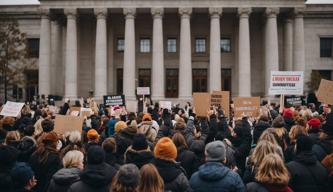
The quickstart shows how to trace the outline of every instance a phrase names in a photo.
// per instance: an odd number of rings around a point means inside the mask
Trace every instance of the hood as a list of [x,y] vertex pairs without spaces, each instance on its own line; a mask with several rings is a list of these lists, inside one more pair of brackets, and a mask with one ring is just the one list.
[[104,187],[109,184],[112,180],[112,179],[116,172],[116,170],[109,165],[105,163],[101,163],[103,164],[93,165],[87,165],[85,170],[81,173],[80,177],[83,182],[89,185],[97,188],[101,188]]
[[126,153],[126,157],[127,161],[134,162],[148,161],[152,159],[153,159],[153,155],[151,151],[149,150],[147,150],[137,151],[131,148],[129,148]]
[[183,172],[181,167],[177,164],[174,162],[166,160],[158,159],[154,159],[153,163],[154,163],[159,173],[163,179],[165,183],[169,183],[176,179],[178,176],[179,175]]
[[311,165],[316,164],[317,159],[313,152],[311,151],[303,151],[305,152],[300,152],[300,153],[296,155],[295,160],[295,161],[305,165]]
[[199,177],[203,180],[210,181],[215,181],[220,180],[226,176],[230,170],[226,167],[221,164],[223,163],[213,162],[209,162],[199,167]]
[[76,168],[64,168],[62,169],[61,169],[52,176],[54,177],[52,177],[55,183],[59,185],[69,185],[74,182],[74,181],[79,180],[79,175],[81,171],[80,169]]

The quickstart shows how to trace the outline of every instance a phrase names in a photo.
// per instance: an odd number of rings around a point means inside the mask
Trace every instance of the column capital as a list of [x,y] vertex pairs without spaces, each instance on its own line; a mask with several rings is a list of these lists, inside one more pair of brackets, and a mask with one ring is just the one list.
[[135,18],[136,12],[136,8],[124,8],[123,11],[124,16],[125,14],[126,19],[133,18]]
[[151,13],[155,19],[156,16],[157,17],[162,17],[164,13],[164,8],[151,8]]
[[251,15],[252,9],[253,8],[247,7],[240,7],[242,8],[238,8],[238,13],[239,17],[249,17],[250,13]]
[[42,19],[49,19],[50,17],[50,10],[45,8],[40,8],[39,11]]
[[180,15],[183,17],[189,17],[192,13],[192,8],[188,8],[182,7],[184,8],[179,8],[179,10],[178,10]]
[[220,16],[222,13],[222,8],[216,7],[210,7],[209,9],[209,13],[211,16],[212,17],[220,17]]
[[96,15],[97,19],[105,19],[107,15],[108,11],[107,12],[107,8],[94,8],[94,14]]
[[294,8],[294,12],[293,10],[294,15],[296,18],[299,17],[303,17],[304,11],[305,13],[305,8],[301,7],[297,8]]
[[64,9],[64,13],[67,17],[69,19],[76,19],[77,11],[77,9],[75,8],[67,8],[69,9]]
[[266,8],[265,13],[266,17],[276,17],[279,13],[279,8],[277,7],[268,7],[270,8]]

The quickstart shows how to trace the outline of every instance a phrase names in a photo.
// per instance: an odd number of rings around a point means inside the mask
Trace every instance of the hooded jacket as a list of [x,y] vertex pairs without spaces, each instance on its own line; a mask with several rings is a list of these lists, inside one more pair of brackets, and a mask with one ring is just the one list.
[[327,187],[328,179],[328,173],[326,169],[317,160],[313,152],[309,151],[304,151],[297,154],[294,161],[287,163],[287,167],[290,173],[291,178],[289,182],[289,186],[293,189],[294,192],[311,192],[318,191],[323,192],[327,191],[328,185]]
[[198,171],[193,174],[190,180],[190,184],[194,192],[207,192],[205,191],[214,192],[226,191],[229,192],[241,192],[245,191],[244,185],[239,175],[223,165],[222,163],[216,162],[208,162],[201,166],[200,166]]
[[125,155],[125,163],[127,164],[132,163],[136,165],[139,169],[144,165],[150,163],[153,159],[154,157],[152,153],[149,149],[149,148],[145,150],[141,150],[139,151],[132,149],[131,145],[126,152]]
[[60,192],[67,191],[71,184],[80,179],[79,175],[81,172],[81,170],[77,168],[65,168],[61,169],[53,175],[53,176],[48,189],[48,192]]
[[77,191],[84,192],[107,192],[109,189],[109,185],[111,184],[112,180],[116,173],[116,169],[105,163],[101,163],[101,164],[94,165],[90,165],[88,164],[84,170],[80,175],[80,179],[76,182],[71,185],[68,191],[69,192],[79,192]]

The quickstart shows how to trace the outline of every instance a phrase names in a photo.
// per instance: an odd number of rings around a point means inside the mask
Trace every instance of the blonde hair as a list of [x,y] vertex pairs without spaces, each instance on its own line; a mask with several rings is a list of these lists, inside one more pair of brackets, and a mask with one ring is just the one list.
[[69,142],[74,143],[80,143],[81,141],[81,133],[78,131],[73,131],[69,133],[69,137],[68,138]]
[[258,166],[260,165],[265,157],[266,156],[273,153],[278,154],[282,159],[283,157],[283,155],[282,150],[279,145],[275,144],[272,143],[268,141],[263,140],[259,142],[254,150],[253,154],[252,154],[250,159],[253,164],[253,165]]
[[160,175],[159,174],[156,168],[153,164],[147,164],[143,166],[140,171],[141,179],[138,190],[140,192],[163,192],[164,190],[164,182]]
[[265,130],[261,135],[258,140],[258,142],[263,141],[267,141],[273,144],[278,145],[279,145],[278,142],[278,137],[276,133],[274,128],[269,128]]
[[7,145],[14,141],[19,141],[20,139],[20,135],[18,131],[9,131],[6,136],[5,141],[5,142]]
[[68,151],[63,158],[62,163],[63,161],[63,166],[66,168],[79,167],[83,162],[84,156],[82,152],[77,150],[71,150],[73,151]]
[[257,172],[255,177],[258,182],[265,184],[270,184],[287,185],[290,179],[288,171],[281,157],[277,154],[272,153],[267,155],[266,155],[260,164]]
[[294,125],[290,130],[289,135],[289,139],[290,137],[291,142],[296,142],[297,137],[301,135],[307,135],[307,131],[305,127],[300,125]]

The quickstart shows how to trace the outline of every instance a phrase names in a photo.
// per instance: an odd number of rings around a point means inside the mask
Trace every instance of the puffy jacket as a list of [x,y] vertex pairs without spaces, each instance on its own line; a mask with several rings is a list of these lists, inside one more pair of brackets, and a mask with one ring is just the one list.
[[48,192],[63,192],[68,190],[72,183],[79,180],[79,175],[81,172],[81,170],[77,168],[65,168],[61,169],[53,175],[53,176],[48,189]]
[[239,175],[223,165],[222,163],[216,162],[208,162],[201,166],[200,166],[198,171],[193,174],[190,180],[190,184],[194,192],[207,192],[205,191],[214,192],[241,192],[245,191],[244,185]]

